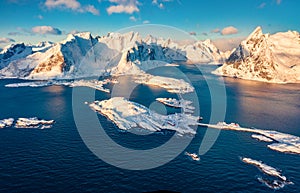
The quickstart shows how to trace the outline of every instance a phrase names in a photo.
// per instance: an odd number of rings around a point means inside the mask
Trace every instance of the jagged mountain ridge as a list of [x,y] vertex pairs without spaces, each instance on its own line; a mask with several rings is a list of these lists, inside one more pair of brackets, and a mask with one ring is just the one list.
[[220,75],[260,81],[278,83],[291,83],[300,82],[300,37],[299,33],[295,31],[281,32],[272,35],[268,34],[263,34],[261,27],[257,27],[249,36],[246,40],[242,41],[240,45],[235,49],[234,49],[224,65],[219,68],[215,71],[213,73]]
[[108,35],[100,37],[94,37],[88,32],[83,33],[69,34],[65,40],[55,44],[45,42],[38,45],[33,45],[17,44],[9,49],[3,50],[0,55],[0,76],[7,77],[12,77],[36,79],[67,78],[71,78],[75,76],[99,75],[102,73],[112,73],[117,72],[123,74],[129,73],[132,66],[139,69],[143,68],[143,64],[151,65],[149,61],[157,61],[169,63],[180,60],[200,63],[218,63],[224,59],[218,49],[209,41],[203,42],[199,41],[191,45],[186,45],[182,46],[169,39],[165,40],[161,38],[157,38],[150,36],[143,38],[137,33],[131,32],[123,34],[115,33],[109,33]]

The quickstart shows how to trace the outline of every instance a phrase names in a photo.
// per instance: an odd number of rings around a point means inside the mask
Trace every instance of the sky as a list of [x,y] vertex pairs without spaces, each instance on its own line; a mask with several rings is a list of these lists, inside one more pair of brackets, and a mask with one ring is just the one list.
[[164,36],[174,36],[180,40],[180,35],[176,37],[176,33],[171,29],[178,29],[198,40],[210,39],[214,40],[217,44],[222,44],[225,42],[232,44],[246,37],[258,26],[262,27],[264,33],[275,33],[279,31],[295,30],[300,32],[300,25],[299,21],[300,15],[299,9],[300,5],[300,1],[296,0],[143,0],[37,0],[0,0],[0,14],[1,18],[0,33],[0,48],[12,43],[22,42],[29,43],[35,43],[48,40],[55,42],[65,39],[68,33],[72,33],[86,31],[90,31],[94,35],[105,35],[109,32],[122,31],[123,28],[129,29],[133,26],[156,26],[155,31],[159,31],[159,25],[170,26],[169,30],[164,30]]

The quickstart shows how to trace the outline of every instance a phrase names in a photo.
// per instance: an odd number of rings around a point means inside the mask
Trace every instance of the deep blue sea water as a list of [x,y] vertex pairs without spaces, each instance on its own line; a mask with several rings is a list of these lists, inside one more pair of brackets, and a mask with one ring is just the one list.
[[[25,87],[15,88],[7,88],[3,85],[24,81],[13,79],[10,80],[0,80],[0,119],[11,117],[37,117],[45,119],[54,119],[56,122],[52,128],[43,130],[6,128],[0,130],[0,192],[140,192],[160,190],[169,190],[183,192],[275,192],[257,181],[256,177],[262,175],[260,171],[253,166],[247,165],[241,162],[239,157],[244,156],[263,161],[268,164],[282,170],[283,174],[296,184],[285,187],[277,192],[300,192],[300,156],[281,153],[268,149],[265,142],[259,142],[251,138],[251,133],[247,133],[231,131],[221,131],[217,141],[207,153],[201,156],[201,162],[191,161],[183,152],[177,157],[165,165],[153,169],[137,171],[120,169],[101,160],[90,151],[80,137],[73,118],[72,107],[72,88],[61,86],[55,86],[36,88]],[[300,136],[300,86],[296,84],[277,85],[229,78],[225,78],[227,101],[226,122],[237,122],[244,126],[275,130]],[[173,132],[161,132],[147,136],[136,135],[126,132],[120,132],[117,127],[104,117],[99,116],[99,120],[107,133],[114,141],[123,146],[136,149],[147,149],[157,147],[163,144],[173,136]],[[204,123],[210,119],[211,105],[210,94],[206,82],[196,66],[183,65],[179,69],[186,74],[196,90],[200,106],[200,113]],[[156,97],[176,97],[162,89],[140,85],[130,94],[130,99],[147,106],[153,102]],[[199,127],[196,135],[185,151],[197,152],[207,128]],[[216,80],[220,78],[209,73],[217,66],[204,65],[201,69],[202,73],[212,80]],[[110,98],[110,93],[96,92],[96,99],[101,100]],[[124,88],[117,93],[121,96],[127,90]],[[126,85],[127,78],[123,78],[122,82]],[[176,111],[168,108],[169,114]],[[90,88],[81,88],[83,92]]]

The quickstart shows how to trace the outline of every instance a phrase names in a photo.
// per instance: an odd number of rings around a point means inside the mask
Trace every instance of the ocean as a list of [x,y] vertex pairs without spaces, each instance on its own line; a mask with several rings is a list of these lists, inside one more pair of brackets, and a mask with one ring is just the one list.
[[[62,86],[54,86],[33,88],[29,87],[9,88],[3,86],[7,84],[27,81],[15,79],[2,79],[0,83],[0,118],[37,117],[44,119],[54,119],[55,123],[51,129],[24,129],[8,128],[0,129],[0,192],[142,192],[164,190],[183,192],[275,192],[258,181],[257,176],[266,176],[255,167],[241,162],[240,157],[249,157],[263,162],[280,170],[295,185],[288,185],[277,192],[300,192],[300,155],[287,154],[274,151],[267,148],[268,143],[255,140],[251,138],[251,133],[222,130],[211,148],[202,155],[199,162],[192,160],[184,154],[185,151],[197,153],[208,128],[197,127],[197,133],[185,149],[178,150],[178,156],[165,164],[146,170],[130,170],[117,167],[100,159],[87,147],[76,126],[73,114],[72,94],[73,88]],[[300,136],[300,87],[296,84],[274,84],[229,78],[224,78],[224,83],[226,90],[226,107],[225,122],[238,122],[241,126],[273,130]],[[144,135],[121,131],[105,117],[98,115],[99,121],[107,134],[116,143],[129,149],[144,150],[151,149],[162,146],[175,135],[173,131],[165,131]],[[177,68],[185,74],[194,87],[198,98],[200,109],[200,114],[203,118],[202,122],[207,123],[211,117],[213,101],[207,80],[216,80],[215,84],[220,84],[222,78],[210,74],[218,66],[208,65],[195,66],[191,65],[183,65]],[[176,94],[169,93],[159,87],[150,87],[146,85],[139,85],[130,91],[129,99],[149,107],[157,97],[176,97]],[[97,91],[95,96],[97,100],[109,99],[112,94]],[[114,94],[121,96],[129,93],[124,85]],[[157,69],[151,73],[173,76],[174,74]],[[123,77],[119,80],[125,85],[131,81],[129,77]],[[167,113],[174,113],[179,111],[167,106]],[[90,88],[79,88],[83,92],[88,92]],[[89,128],[89,120],[86,120],[86,127]],[[128,157],[128,162],[137,162]],[[180,142],[181,138],[177,136],[176,140]],[[114,88],[112,83],[108,88]],[[118,153],[114,157],[118,159]],[[153,161],[158,158],[152,157]]]

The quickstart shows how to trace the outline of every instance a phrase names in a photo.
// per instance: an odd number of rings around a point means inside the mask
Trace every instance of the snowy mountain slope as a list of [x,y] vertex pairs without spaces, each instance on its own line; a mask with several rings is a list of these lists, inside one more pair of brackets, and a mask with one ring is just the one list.
[[43,42],[39,42],[38,44],[34,45],[32,45],[32,51],[35,52],[44,52],[48,50],[48,49],[54,45],[54,43],[49,41],[45,41]]
[[136,42],[134,46],[126,50],[123,50],[123,53],[119,63],[114,69],[113,67],[112,73],[116,75],[123,74],[135,74],[141,71],[146,71],[152,68],[167,65],[165,64],[181,61],[181,62],[200,63],[219,63],[224,60],[222,53],[208,40],[204,42],[199,41],[193,44],[189,45],[180,45],[170,39],[165,40],[161,38],[156,38],[150,35],[143,39]]
[[215,71],[213,73],[220,75],[260,81],[278,83],[291,83],[300,82],[300,37],[299,33],[294,31],[282,32],[271,35],[269,34],[263,34],[261,27],[257,27],[248,38],[241,43],[231,54],[224,65],[219,68]]
[[20,60],[18,59],[22,60],[28,56],[33,54],[37,52],[44,52],[54,45],[52,44],[54,43],[48,41],[44,42],[41,42],[35,45],[26,45],[23,43],[13,44],[3,49],[0,53],[0,69],[1,69],[7,66],[11,63],[15,63],[15,61]]
[[[73,71],[75,65],[79,65],[82,59],[93,46],[97,41],[93,39],[90,33],[81,33],[73,35],[70,34],[67,39],[59,43],[49,45],[48,43],[42,43],[39,47],[39,51],[24,58],[12,62],[5,68],[0,71],[1,74],[8,77],[17,77],[35,79],[47,79],[57,77],[61,77]],[[37,49],[37,46],[34,48]]]
[[112,69],[112,74],[116,75],[125,74],[137,74],[142,71],[146,71],[152,68],[163,66],[170,63],[177,61],[187,61],[185,54],[182,50],[175,48],[178,46],[169,40],[164,41],[152,39],[152,40],[147,39],[148,43],[143,41],[139,42],[136,42],[134,46],[128,49],[123,51],[121,59],[116,67]]
[[0,56],[0,69],[4,68],[5,67],[11,62],[18,59],[23,58],[24,58],[29,55],[33,53],[31,46],[27,46],[23,43],[18,43],[20,44],[13,44],[9,46],[8,46],[1,51]]
[[0,63],[3,69],[0,69],[0,76],[36,79],[69,78],[98,75],[105,73],[118,74],[131,74],[135,72],[146,71],[152,67],[160,66],[177,61],[182,61],[202,63],[218,63],[223,60],[222,55],[216,47],[209,41],[203,42],[199,41],[191,45],[180,45],[170,39],[165,40],[161,38],[156,38],[150,35],[143,39],[137,32],[131,32],[122,34],[118,33],[109,33],[108,35],[94,38],[88,31],[83,33],[71,34],[63,41],[54,44],[50,42],[43,42],[37,45],[25,46],[23,43],[18,46],[5,49],[1,53]]
[[198,41],[195,43],[191,45],[184,46],[182,50],[187,53],[186,54],[187,58],[188,58],[189,62],[194,63],[221,63],[226,59],[224,58],[223,58],[221,53],[209,39],[202,42],[203,41]]

